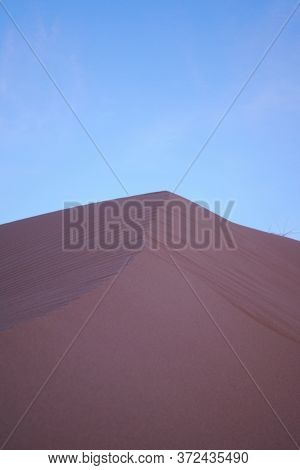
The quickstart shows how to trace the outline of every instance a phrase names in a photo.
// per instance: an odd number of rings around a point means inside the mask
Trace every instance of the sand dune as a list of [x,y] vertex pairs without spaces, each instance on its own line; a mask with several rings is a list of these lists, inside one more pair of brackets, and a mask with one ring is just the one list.
[[[229,223],[237,249],[215,249],[214,242],[203,251],[187,246],[180,250],[173,250],[162,241],[162,233],[177,231],[164,220],[159,220],[158,248],[151,250],[150,218],[146,218],[140,223],[145,230],[144,245],[134,252],[127,249],[62,251],[62,211],[60,211],[0,226],[1,256],[0,279],[1,292],[0,337],[1,414],[0,419],[0,442],[5,449],[285,449],[299,447],[300,439],[299,371],[300,347],[300,242]],[[214,234],[217,216],[197,206],[197,223],[201,230],[207,228]],[[132,198],[137,201],[145,200],[186,201],[178,196],[163,192]]]

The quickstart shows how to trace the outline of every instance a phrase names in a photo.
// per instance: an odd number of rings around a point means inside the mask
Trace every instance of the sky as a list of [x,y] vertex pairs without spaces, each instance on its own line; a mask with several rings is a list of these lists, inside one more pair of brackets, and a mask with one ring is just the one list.
[[[217,0],[213,2],[206,0],[144,0],[88,0],[84,2],[48,0],[4,0],[6,6],[67,101],[131,195],[163,190],[173,191],[176,185],[296,5],[298,0]],[[223,208],[231,200],[236,201],[229,219],[243,225],[282,234],[291,230],[290,237],[300,239],[300,7],[176,192],[193,201],[205,201],[214,211],[214,201],[220,201]],[[64,208],[65,202],[87,203],[126,196],[122,187],[112,174],[11,20],[0,7],[0,141],[1,201],[0,224]]]

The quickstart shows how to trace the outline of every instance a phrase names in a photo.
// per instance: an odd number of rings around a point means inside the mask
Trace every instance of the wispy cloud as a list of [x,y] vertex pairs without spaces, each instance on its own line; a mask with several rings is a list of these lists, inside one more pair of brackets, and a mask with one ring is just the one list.
[[[67,113],[63,113],[64,106],[60,98],[47,77],[36,62],[23,40],[12,26],[8,26],[0,39],[0,100],[2,104],[0,114],[0,133],[5,136],[22,135],[27,132],[34,132],[49,128],[49,122],[54,130],[56,125],[61,126],[65,116],[65,123],[72,120]],[[24,31],[33,47],[46,65],[55,76],[62,69],[62,76],[55,77],[58,81],[62,81],[69,99],[80,101],[81,97],[84,92],[83,74],[81,72],[80,61],[75,51],[70,51],[61,47],[61,40],[62,32],[57,21],[49,25],[40,18],[34,24],[30,32]],[[61,54],[56,54],[59,49]]]

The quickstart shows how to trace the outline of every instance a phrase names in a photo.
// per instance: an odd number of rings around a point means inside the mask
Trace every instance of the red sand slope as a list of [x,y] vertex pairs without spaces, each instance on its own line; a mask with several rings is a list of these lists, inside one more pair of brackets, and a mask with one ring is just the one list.
[[[0,332],[0,446],[13,449],[262,449],[295,449],[300,442],[299,358],[300,328],[300,246],[299,242],[230,224],[238,249],[196,251],[188,248],[181,252],[171,251],[162,245],[155,253],[145,247],[136,254],[120,249],[115,253],[91,252],[61,253],[61,213],[57,212],[0,226],[1,255],[0,282],[1,295]],[[152,198],[182,199],[169,193],[156,193]],[[209,219],[200,217],[200,224],[209,226],[217,216],[210,214]]]

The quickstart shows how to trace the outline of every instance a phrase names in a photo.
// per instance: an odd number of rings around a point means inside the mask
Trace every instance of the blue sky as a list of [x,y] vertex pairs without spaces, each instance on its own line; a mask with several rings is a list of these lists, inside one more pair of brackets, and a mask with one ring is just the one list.
[[[134,194],[173,189],[209,134],[296,4],[295,0],[245,1],[218,0],[214,2],[197,0],[177,1],[89,0],[85,2],[63,1],[25,1],[6,0],[6,5],[36,51],[130,193]],[[288,230],[300,231],[300,154],[300,8],[242,95],[177,192],[188,199],[208,201],[221,200],[224,206],[229,199],[237,201],[230,219],[244,225],[277,232]],[[0,8],[0,89],[1,223],[63,208],[65,201],[91,202],[124,196],[124,192],[107,168],[19,34]],[[300,239],[300,233],[292,236]]]

